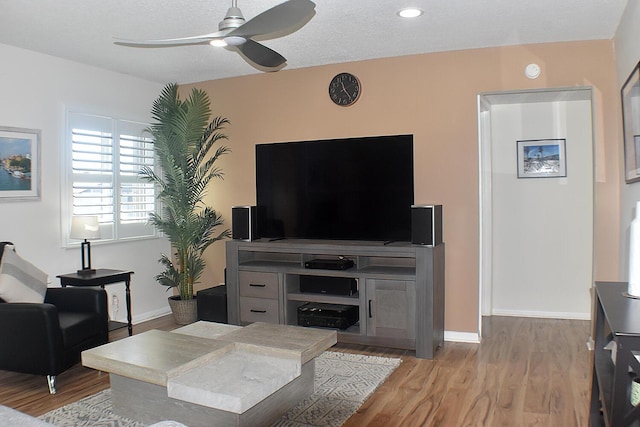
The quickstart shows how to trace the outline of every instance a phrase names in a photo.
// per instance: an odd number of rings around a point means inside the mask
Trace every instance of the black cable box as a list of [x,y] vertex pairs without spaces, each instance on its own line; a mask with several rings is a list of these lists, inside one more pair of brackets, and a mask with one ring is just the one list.
[[338,259],[315,259],[305,262],[305,268],[312,269],[342,270],[348,269],[354,266],[354,261],[347,259],[342,258]]

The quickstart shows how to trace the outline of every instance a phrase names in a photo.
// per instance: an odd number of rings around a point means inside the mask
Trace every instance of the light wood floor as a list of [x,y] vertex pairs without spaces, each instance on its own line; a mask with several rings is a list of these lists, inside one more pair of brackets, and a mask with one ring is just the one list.
[[[485,318],[482,344],[446,343],[433,360],[416,359],[412,351],[343,344],[336,345],[333,350],[403,358],[401,365],[390,377],[346,423],[345,427],[388,426],[587,426],[591,381],[591,352],[587,351],[586,343],[590,334],[589,322],[584,321],[499,317]],[[57,395],[49,395],[44,377],[0,371],[0,404],[37,416],[110,387],[108,375],[77,365],[57,376]],[[150,329],[170,330],[177,327],[170,315],[134,326],[134,334]],[[111,332],[111,341],[126,337],[126,328]]]

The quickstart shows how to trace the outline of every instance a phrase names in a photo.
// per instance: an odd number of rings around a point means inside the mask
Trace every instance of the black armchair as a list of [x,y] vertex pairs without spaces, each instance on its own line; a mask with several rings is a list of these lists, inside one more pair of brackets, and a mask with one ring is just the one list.
[[56,394],[55,377],[79,361],[82,350],[108,343],[108,319],[107,296],[103,289],[66,287],[68,288],[47,288],[44,303],[6,303],[0,298],[0,369],[18,372],[47,376],[50,394]]

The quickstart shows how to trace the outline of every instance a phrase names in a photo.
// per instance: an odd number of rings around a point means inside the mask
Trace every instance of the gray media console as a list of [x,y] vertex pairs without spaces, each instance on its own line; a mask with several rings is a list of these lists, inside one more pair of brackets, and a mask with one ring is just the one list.
[[[228,319],[231,324],[244,325],[254,322],[266,322],[293,325],[298,325],[298,307],[307,303],[334,304],[359,307],[359,321],[347,329],[338,331],[338,341],[352,343],[410,349],[415,349],[417,358],[432,359],[437,348],[443,345],[444,331],[444,282],[445,244],[432,247],[400,243],[337,241],[295,240],[275,240],[262,239],[251,242],[235,240],[226,242],[226,272]],[[342,278],[356,278],[357,292],[347,295],[300,292],[300,276],[312,276]],[[337,259],[343,257],[354,261],[354,266],[345,270],[314,269],[304,268],[307,261],[318,259]]]

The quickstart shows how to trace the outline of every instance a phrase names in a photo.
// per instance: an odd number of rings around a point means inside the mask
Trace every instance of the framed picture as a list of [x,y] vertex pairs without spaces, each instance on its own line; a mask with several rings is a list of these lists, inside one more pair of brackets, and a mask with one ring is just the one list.
[[518,178],[566,177],[566,155],[565,151],[566,139],[540,139],[538,140],[517,140],[517,146]]
[[640,181],[640,63],[635,66],[633,71],[621,89],[621,93],[623,120],[623,130],[625,163],[625,179],[626,183],[631,183]]
[[40,195],[40,130],[6,127],[0,127],[0,201],[39,199]]

